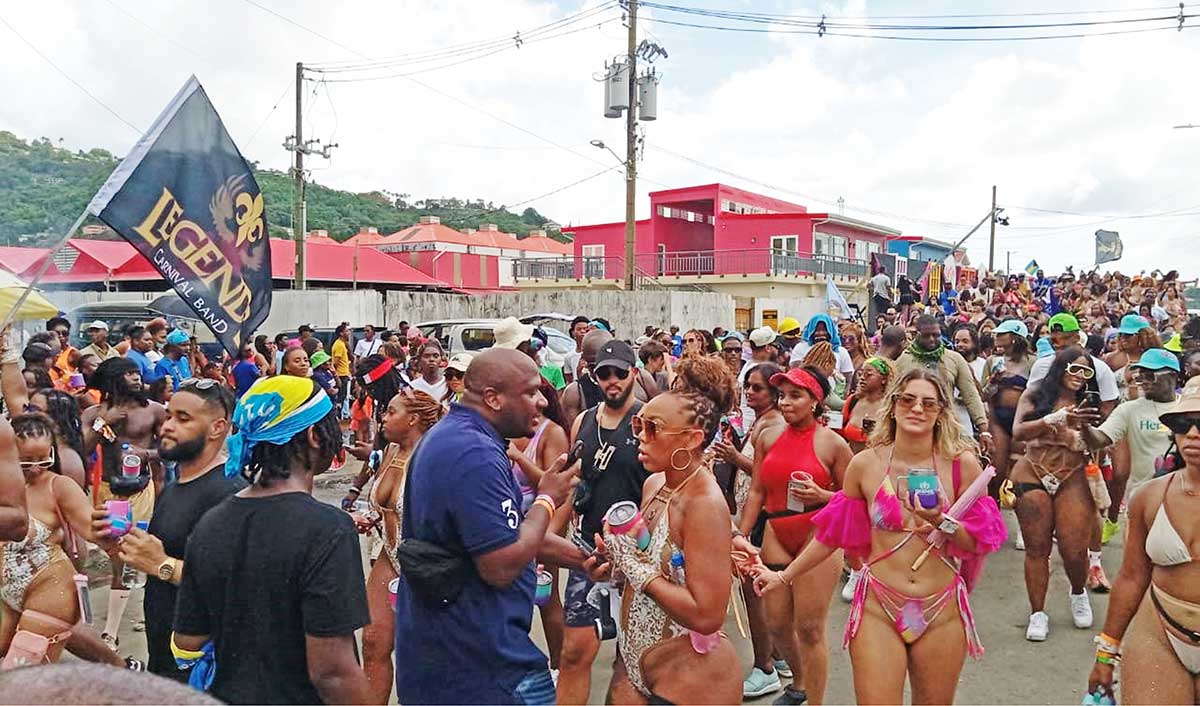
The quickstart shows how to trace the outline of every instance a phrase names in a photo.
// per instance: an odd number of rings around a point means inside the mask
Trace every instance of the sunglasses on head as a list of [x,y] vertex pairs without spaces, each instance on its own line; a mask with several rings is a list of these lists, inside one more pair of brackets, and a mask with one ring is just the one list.
[[1189,416],[1183,416],[1175,415],[1169,417],[1161,422],[1174,434],[1187,434],[1195,427],[1200,429],[1200,416],[1193,415]]
[[187,388],[194,388],[202,391],[206,391],[219,384],[216,380],[209,378],[199,378],[193,377],[185,380],[180,383],[180,389]]
[[1093,379],[1095,371],[1087,365],[1075,363],[1069,363],[1066,367],[1066,372],[1071,375],[1087,380]]
[[923,397],[910,393],[903,393],[895,396],[895,404],[910,410],[920,406],[923,411],[930,412],[934,412],[940,410],[943,405],[941,401],[935,398]]
[[659,425],[659,422],[652,418],[647,418],[639,414],[631,418],[631,429],[634,435],[642,438],[648,442],[653,442],[660,433],[665,435],[682,434],[696,430],[695,428],[675,429],[667,429]]
[[626,380],[631,372],[627,369],[622,369],[611,366],[607,366],[596,369],[595,374],[597,379],[603,381],[615,377],[621,380]]

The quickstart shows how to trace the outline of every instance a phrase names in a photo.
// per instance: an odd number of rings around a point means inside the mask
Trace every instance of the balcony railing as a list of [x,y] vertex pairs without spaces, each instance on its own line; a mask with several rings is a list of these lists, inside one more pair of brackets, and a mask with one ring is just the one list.
[[[636,255],[635,262],[639,274],[659,279],[721,275],[767,275],[782,276],[823,275],[865,276],[869,268],[869,262],[834,256],[807,254],[771,249],[745,249],[741,250],[716,250],[680,251]],[[513,261],[515,280],[544,279],[600,279],[619,280],[624,277],[624,257],[563,257],[561,258],[517,259]]]

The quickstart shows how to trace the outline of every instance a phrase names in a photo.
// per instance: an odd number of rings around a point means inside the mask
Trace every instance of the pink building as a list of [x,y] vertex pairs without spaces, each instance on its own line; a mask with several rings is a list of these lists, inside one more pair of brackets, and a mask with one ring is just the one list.
[[[900,236],[900,231],[834,214],[809,212],[807,207],[717,183],[650,193],[652,217],[637,222],[636,265],[641,276],[659,278],[741,275],[787,275],[822,274],[856,276],[865,273],[871,253],[886,252],[886,241]],[[566,228],[574,238],[574,258],[550,262],[517,262],[517,279],[546,277],[551,269],[558,268],[557,277],[615,280],[624,276],[624,222]]]

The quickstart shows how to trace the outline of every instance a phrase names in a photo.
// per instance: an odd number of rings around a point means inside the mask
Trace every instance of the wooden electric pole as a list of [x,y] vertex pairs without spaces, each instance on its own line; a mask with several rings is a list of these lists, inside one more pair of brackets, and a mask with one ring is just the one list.
[[627,74],[628,92],[628,103],[626,119],[626,217],[625,230],[626,290],[633,291],[636,285],[636,264],[635,260],[636,228],[635,210],[636,188],[636,119],[635,114],[637,103],[636,57],[637,53],[637,16],[638,0],[628,0]]

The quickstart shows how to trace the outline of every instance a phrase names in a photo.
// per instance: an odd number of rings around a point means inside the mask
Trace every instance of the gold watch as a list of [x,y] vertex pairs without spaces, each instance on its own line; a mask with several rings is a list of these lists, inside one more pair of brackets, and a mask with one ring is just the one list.
[[170,582],[176,571],[176,560],[172,558],[168,557],[165,561],[160,564],[157,570],[157,577],[164,582]]

